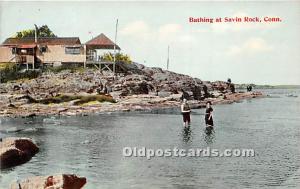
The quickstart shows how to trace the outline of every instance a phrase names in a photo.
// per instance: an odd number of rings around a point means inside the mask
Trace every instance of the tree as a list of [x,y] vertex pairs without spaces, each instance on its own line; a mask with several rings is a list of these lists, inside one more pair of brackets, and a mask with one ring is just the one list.
[[[116,53],[116,57],[115,55],[116,62],[122,62],[130,64],[132,63],[132,61],[129,55],[120,53]],[[112,62],[113,60],[113,54],[111,53],[104,53],[102,57],[102,60],[107,61],[108,61]]]
[[[49,28],[47,25],[43,25],[39,27],[37,27],[37,36],[40,37],[57,37]],[[34,37],[35,37],[35,29],[26,29],[28,30],[23,30],[19,32],[16,33],[15,37],[17,38]]]

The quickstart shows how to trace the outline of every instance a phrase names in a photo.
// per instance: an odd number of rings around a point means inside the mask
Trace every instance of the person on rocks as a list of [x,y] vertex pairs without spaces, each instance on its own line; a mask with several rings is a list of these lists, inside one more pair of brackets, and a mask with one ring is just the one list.
[[187,101],[190,97],[190,96],[187,92],[182,89],[181,88],[182,94],[181,98],[182,102],[185,98]]
[[212,112],[213,112],[213,108],[211,106],[212,104],[209,100],[206,104],[205,118],[206,130],[206,131],[211,133],[211,130],[212,132],[214,126]]
[[229,87],[230,87],[230,89],[231,93],[235,93],[235,88],[234,84],[231,83]]
[[201,100],[201,88],[199,86],[195,85],[192,90],[193,96],[195,101],[196,100]]
[[108,94],[108,88],[106,84],[103,89],[103,93],[106,94]]
[[102,89],[103,91],[103,85],[101,81],[99,84],[97,83],[98,86],[97,91],[98,94],[101,94]]
[[187,102],[187,98],[186,100],[184,97],[183,102],[181,106],[181,112],[183,116],[183,124],[185,127],[189,126],[191,122],[190,115],[191,109],[188,103]]
[[250,92],[252,91],[252,86],[250,85],[247,86],[247,91]]
[[209,96],[208,89],[206,85],[203,85],[204,98],[208,98]]
[[155,95],[158,96],[159,96],[159,88],[156,84],[155,89]]

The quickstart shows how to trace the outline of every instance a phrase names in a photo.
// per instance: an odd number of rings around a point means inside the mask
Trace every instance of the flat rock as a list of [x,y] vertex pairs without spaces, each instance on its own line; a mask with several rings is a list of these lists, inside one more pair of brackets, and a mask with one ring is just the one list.
[[33,177],[23,180],[19,182],[15,182],[11,184],[10,189],[21,189],[19,188],[26,189],[81,189],[86,183],[86,178],[84,177],[79,177],[73,174],[57,174],[59,175],[49,176],[39,176]]

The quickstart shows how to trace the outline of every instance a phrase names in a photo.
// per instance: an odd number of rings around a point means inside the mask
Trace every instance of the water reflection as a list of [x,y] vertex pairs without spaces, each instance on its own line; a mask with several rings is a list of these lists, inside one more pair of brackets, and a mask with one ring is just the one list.
[[213,128],[211,127],[206,127],[204,130],[205,134],[204,139],[207,144],[212,144],[215,140],[215,132]]
[[183,139],[183,141],[187,143],[187,142],[191,142],[191,137],[192,139],[191,134],[192,133],[191,130],[190,126],[186,126],[188,127],[184,127],[182,131]]
[[214,128],[211,126],[207,126],[205,129],[205,133],[208,135],[212,135],[214,132]]

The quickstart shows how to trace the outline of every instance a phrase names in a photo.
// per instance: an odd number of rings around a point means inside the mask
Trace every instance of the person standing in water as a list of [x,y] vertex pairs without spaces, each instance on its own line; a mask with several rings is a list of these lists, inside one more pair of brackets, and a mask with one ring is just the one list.
[[213,119],[212,115],[213,109],[211,106],[211,102],[209,100],[206,104],[205,120],[206,128],[214,129],[213,128],[214,124],[213,123]]
[[190,125],[191,120],[190,118],[190,114],[191,110],[189,104],[187,102],[187,98],[186,100],[184,97],[183,102],[181,106],[181,112],[183,116],[183,123],[185,127],[189,125]]

